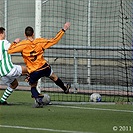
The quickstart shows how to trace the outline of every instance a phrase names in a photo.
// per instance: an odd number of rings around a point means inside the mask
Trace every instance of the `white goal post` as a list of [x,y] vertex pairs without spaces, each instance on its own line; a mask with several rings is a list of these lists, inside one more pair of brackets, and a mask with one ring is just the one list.
[[[41,0],[35,0],[35,38],[41,37],[41,11],[42,5]],[[37,88],[38,92],[41,93],[41,77],[38,81]]]
[[[91,0],[89,0],[88,3],[88,47],[92,46],[90,44],[90,35],[91,37],[90,32],[91,32],[90,29],[91,26],[90,23],[91,11],[90,6],[91,8],[90,4]],[[87,83],[90,84],[91,84],[91,80],[90,77],[91,79],[90,74],[91,69],[90,71],[91,67],[91,61],[92,60],[88,59],[88,66],[87,64],[88,69],[88,73],[87,77],[88,75],[87,79]],[[90,56],[90,50],[88,50],[88,56]]]

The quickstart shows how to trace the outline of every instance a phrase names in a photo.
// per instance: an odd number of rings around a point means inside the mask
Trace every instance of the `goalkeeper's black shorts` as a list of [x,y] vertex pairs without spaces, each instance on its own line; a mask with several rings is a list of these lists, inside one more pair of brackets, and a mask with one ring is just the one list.
[[52,75],[53,70],[52,70],[50,65],[47,63],[45,63],[42,67],[35,71],[31,73],[30,72],[29,79],[29,84],[33,84],[37,82],[40,78],[45,77],[50,77],[51,73]]

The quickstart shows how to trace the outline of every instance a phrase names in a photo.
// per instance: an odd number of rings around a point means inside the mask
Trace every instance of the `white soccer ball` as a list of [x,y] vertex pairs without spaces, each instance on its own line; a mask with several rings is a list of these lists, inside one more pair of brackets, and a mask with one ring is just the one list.
[[49,104],[51,100],[50,96],[48,94],[44,94],[44,96],[42,100],[43,101],[45,105]]
[[91,93],[90,100],[92,102],[101,102],[102,98],[100,94],[98,93],[93,93],[92,95]]

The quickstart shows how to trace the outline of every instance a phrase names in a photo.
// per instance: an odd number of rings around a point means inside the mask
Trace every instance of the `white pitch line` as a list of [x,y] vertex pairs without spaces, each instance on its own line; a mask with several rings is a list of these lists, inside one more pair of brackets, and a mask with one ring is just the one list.
[[129,110],[122,110],[112,109],[98,108],[88,108],[90,107],[86,108],[88,107],[84,107],[70,106],[65,106],[57,105],[53,105],[53,106],[65,108],[79,109],[91,110],[95,110],[99,111],[99,110],[103,111],[107,111],[118,112],[131,113],[133,113],[133,111]]
[[74,131],[62,130],[51,129],[45,128],[34,128],[30,127],[18,126],[4,125],[0,125],[0,127],[7,128],[21,129],[32,130],[41,131],[45,131],[56,132],[60,133],[58,132],[63,133],[95,133],[93,132],[84,132],[80,131],[82,132],[78,131]]

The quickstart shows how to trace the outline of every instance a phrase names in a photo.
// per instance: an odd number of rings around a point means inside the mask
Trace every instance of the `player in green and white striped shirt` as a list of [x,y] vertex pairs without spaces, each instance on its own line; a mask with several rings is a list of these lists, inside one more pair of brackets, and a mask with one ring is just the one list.
[[7,103],[6,101],[9,96],[10,96],[13,91],[14,88],[15,90],[18,85],[18,83],[17,78],[23,74],[27,74],[28,72],[27,73],[27,68],[25,66],[15,65],[13,64],[11,60],[11,56],[7,53],[8,48],[10,47],[10,43],[6,40],[5,39],[5,29],[2,27],[0,27],[0,75],[3,82],[4,83],[8,86],[0,100],[0,105],[6,105]]

